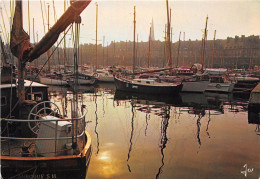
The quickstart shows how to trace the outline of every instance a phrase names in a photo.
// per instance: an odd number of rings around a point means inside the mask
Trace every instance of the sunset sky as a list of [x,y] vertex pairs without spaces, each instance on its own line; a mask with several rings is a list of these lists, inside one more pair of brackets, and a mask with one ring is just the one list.
[[[201,1],[195,0],[174,0],[176,1],[169,0],[169,6],[172,10],[173,43],[177,41],[179,37],[179,32],[185,32],[185,40],[201,40],[202,32],[205,27],[206,16],[208,15],[208,39],[213,39],[215,29],[217,31],[216,36],[217,39],[225,39],[229,37],[239,36],[260,35],[260,0],[244,0],[236,1],[228,0],[224,1],[222,0],[218,1],[206,0]],[[92,1],[89,6],[85,9],[81,15],[82,19],[81,34],[80,43],[95,43],[96,4],[98,4],[98,36],[99,44],[105,35],[105,44],[110,44],[111,41],[124,41],[128,40],[133,41],[133,7],[136,6],[136,32],[138,35],[138,41],[147,41],[148,39],[150,24],[153,18],[154,28],[155,40],[163,40],[166,20],[166,5],[165,0],[136,0],[132,1],[126,0],[115,1],[107,0],[102,0],[98,1]],[[39,40],[44,34],[40,0],[29,0],[30,24],[31,42],[33,29],[32,25],[33,17],[35,20],[35,33],[39,33]],[[9,32],[9,22],[7,17],[10,17],[10,1],[5,0],[0,2],[1,8],[1,35],[6,42],[7,36],[5,32]],[[54,24],[53,9],[53,1],[41,0],[42,4],[45,4],[44,16],[45,26],[47,30],[47,2],[50,6],[50,24]],[[24,30],[29,33],[28,26],[28,0],[23,1],[24,23]],[[57,16],[59,18],[64,10],[64,0],[55,0],[54,3]]]

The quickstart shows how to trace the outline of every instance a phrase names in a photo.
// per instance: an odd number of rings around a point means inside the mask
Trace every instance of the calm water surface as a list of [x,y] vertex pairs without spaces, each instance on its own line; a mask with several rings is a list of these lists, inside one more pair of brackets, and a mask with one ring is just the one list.
[[[85,86],[80,89],[83,93],[79,95],[79,106],[85,106],[88,112],[86,117],[87,127],[87,131],[91,134],[92,140],[92,155],[86,178],[92,179],[97,178],[222,178],[254,178],[258,179],[260,176],[260,157],[259,153],[260,145],[259,124],[260,119],[259,115],[247,112],[247,99],[241,99],[232,95],[211,93],[201,94],[195,94],[185,93],[175,97],[159,96],[149,96],[123,93],[116,91],[114,84],[101,84],[96,87]],[[70,101],[73,97],[69,90],[58,87],[50,87],[51,100],[59,104],[63,110],[70,114]]]

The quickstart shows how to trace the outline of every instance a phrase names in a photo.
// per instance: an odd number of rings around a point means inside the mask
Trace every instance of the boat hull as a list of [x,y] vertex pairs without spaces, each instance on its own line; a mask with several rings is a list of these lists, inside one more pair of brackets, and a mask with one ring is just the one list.
[[147,85],[132,83],[128,81],[116,77],[114,78],[116,87],[117,91],[118,90],[124,91],[137,93],[154,94],[174,95],[179,94],[180,90],[181,92],[182,84],[171,85],[165,86]]
[[206,91],[213,92],[219,92],[228,93],[233,91],[234,87],[235,84],[233,83],[209,83],[208,87],[207,87]]
[[66,81],[58,79],[54,79],[45,77],[39,77],[40,83],[41,83],[49,85],[63,85],[61,86],[66,85],[68,84]]
[[[96,79],[78,79],[78,84],[83,85],[93,85],[96,81]],[[72,82],[72,80],[68,80],[68,84],[71,86],[73,86],[75,82],[73,81],[75,80],[74,78]]]
[[209,81],[201,81],[197,82],[183,82],[182,92],[205,92],[205,91],[207,88],[209,84]]
[[114,82],[114,77],[112,76],[99,76],[98,79],[98,81],[103,82]]
[[87,169],[89,164],[92,152],[90,135],[86,131],[86,136],[87,142],[84,148],[79,155],[71,155],[52,157],[19,157],[5,156],[1,156],[1,173],[4,178],[9,178],[23,172],[25,173],[21,175],[20,174],[19,178],[30,177],[36,170],[36,176],[46,178],[49,176],[54,176],[58,178],[57,176],[67,176],[67,174],[74,174],[82,175],[82,178],[85,178]]

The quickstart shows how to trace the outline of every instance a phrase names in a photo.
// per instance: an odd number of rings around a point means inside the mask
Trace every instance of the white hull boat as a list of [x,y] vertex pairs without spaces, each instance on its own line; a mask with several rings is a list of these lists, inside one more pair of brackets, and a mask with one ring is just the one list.
[[98,81],[103,82],[114,82],[114,76],[112,75],[102,76],[104,75],[99,75],[98,77]]
[[209,83],[208,87],[207,87],[206,91],[217,92],[224,92],[228,93],[233,91],[234,87],[235,84],[233,83]]
[[40,83],[48,85],[61,85],[61,86],[69,84],[67,82],[67,81],[59,79],[57,79],[46,77],[41,76],[39,77]]
[[208,87],[209,83],[209,81],[195,81],[193,82],[183,82],[182,92],[205,92]]

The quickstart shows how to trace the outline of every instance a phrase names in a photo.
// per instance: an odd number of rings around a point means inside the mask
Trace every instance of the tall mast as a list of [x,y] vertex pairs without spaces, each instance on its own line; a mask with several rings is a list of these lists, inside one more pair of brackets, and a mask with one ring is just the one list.
[[167,66],[168,68],[172,67],[171,56],[171,51],[170,36],[170,22],[169,11],[168,4],[168,0],[166,0],[167,17],[167,38],[166,36],[167,40],[167,47],[166,45],[167,49],[167,54],[166,52],[167,58]]
[[183,40],[182,53],[182,64],[184,67],[184,50],[185,36],[185,32],[183,32]]
[[167,26],[165,23],[165,27],[164,40],[164,54],[163,63],[163,67],[165,67],[165,62],[167,61],[166,58],[167,60],[166,53],[166,37],[167,33],[166,35],[167,27]]
[[178,67],[179,66],[178,62],[179,64],[179,57],[180,43],[181,33],[180,31],[179,36],[178,48],[177,61],[176,67],[177,66]]
[[105,41],[105,36],[103,36],[103,69],[105,65],[104,49]]
[[28,1],[28,5],[27,3],[28,7],[28,25],[29,33],[29,37],[31,35],[30,32],[30,15],[29,11],[30,13],[29,6],[29,0]]
[[[48,63],[48,70],[50,74],[51,70],[50,67],[50,62],[49,57],[50,59],[50,53],[48,49],[47,53]],[[51,5],[48,5],[48,25],[47,23],[48,27],[48,32],[50,28],[49,27],[50,23],[49,25],[49,6]]]
[[[64,52],[63,59],[64,71],[66,71],[66,43],[65,30],[64,33],[64,45],[63,54]],[[64,13],[66,10],[66,0],[64,0]]]
[[98,16],[98,5],[96,2],[96,55],[95,53],[96,57],[96,64],[94,70],[96,72],[98,64],[97,50],[97,30]]
[[[173,31],[172,33],[173,28],[171,26],[171,40],[170,38],[171,50],[172,48],[172,44],[173,46],[172,41]],[[171,60],[173,64],[173,57],[174,49],[172,53],[172,57]]]
[[136,60],[140,68],[140,60],[139,62],[137,54],[138,50],[138,35],[137,33],[137,38],[136,51]]
[[109,61],[108,56],[108,41],[107,44],[107,64],[106,62],[107,66],[109,66],[108,63],[108,59]]
[[207,33],[207,29],[208,15],[206,18],[206,21],[204,33],[203,43],[202,54],[202,60],[201,58],[202,66],[202,70],[204,66],[204,62],[205,50],[205,44],[206,46],[205,42],[206,44]]
[[216,31],[215,29],[214,34],[213,44],[212,51],[212,61],[211,66],[213,69],[214,59],[214,53],[215,39],[216,35]]
[[[34,22],[34,17],[33,19],[33,39],[34,45],[36,43],[35,39],[35,35]],[[35,66],[38,67],[38,61],[35,61]]]
[[133,21],[134,25],[133,40],[133,75],[135,72],[135,35],[136,31],[135,33],[136,29],[136,23],[135,16],[136,14],[135,9],[135,5],[134,7],[134,23]]
[[149,46],[148,59],[148,68],[150,68],[150,63],[151,53],[150,49],[151,41],[151,28],[150,26],[149,40]]

